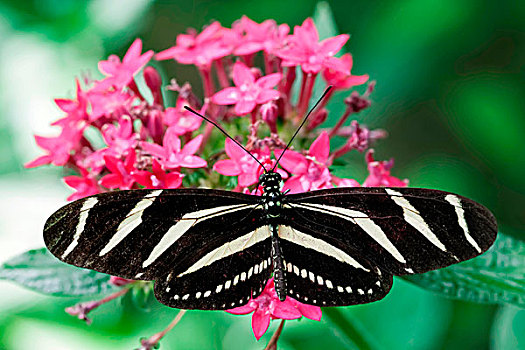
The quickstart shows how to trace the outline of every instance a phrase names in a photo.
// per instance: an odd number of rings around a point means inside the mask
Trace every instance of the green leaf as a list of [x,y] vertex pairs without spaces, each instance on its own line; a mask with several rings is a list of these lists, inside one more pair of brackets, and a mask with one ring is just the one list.
[[0,279],[10,280],[15,282],[35,291],[45,294],[57,296],[78,296],[100,294],[115,289],[109,282],[110,276],[95,271],[79,268],[63,263],[50,254],[46,248],[28,251],[9,260],[0,267]]
[[525,243],[506,235],[499,233],[495,243],[486,253],[474,259],[441,269],[417,275],[405,276],[403,278],[425,289],[436,292],[451,298],[481,303],[497,303],[512,304],[521,307],[525,307]]

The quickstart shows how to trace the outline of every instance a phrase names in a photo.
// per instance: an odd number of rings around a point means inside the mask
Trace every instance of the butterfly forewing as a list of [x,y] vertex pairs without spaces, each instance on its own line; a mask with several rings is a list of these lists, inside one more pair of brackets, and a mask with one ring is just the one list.
[[234,239],[254,230],[262,224],[262,216],[255,197],[223,191],[195,189],[193,190],[142,190],[110,192],[88,197],[69,204],[59,210],[48,219],[44,231],[44,238],[48,247],[53,254],[65,262],[126,278],[152,280],[164,276],[170,271],[180,272],[192,259],[196,259]]
[[378,266],[396,275],[425,272],[477,256],[490,247],[495,238],[497,231],[496,223],[492,215],[486,208],[466,198],[445,192],[435,190],[408,188],[341,188],[334,190],[324,190],[287,196],[288,207],[283,212],[283,219],[291,224],[295,229],[309,231],[316,237],[326,241],[342,249],[353,249],[361,253],[364,257]]
[[301,302],[319,306],[341,306],[366,303],[381,299],[388,293],[392,284],[392,275],[380,270],[376,265],[372,264],[356,251],[347,247],[344,251],[324,241],[314,238],[315,234],[307,230],[299,230],[287,225],[280,225],[279,231],[283,256],[285,260],[288,295]]

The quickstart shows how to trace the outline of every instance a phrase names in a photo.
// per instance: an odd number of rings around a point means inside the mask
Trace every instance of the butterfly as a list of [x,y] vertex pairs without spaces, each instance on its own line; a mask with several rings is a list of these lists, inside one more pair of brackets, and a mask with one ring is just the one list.
[[[262,195],[258,196],[213,189],[142,189],[102,193],[77,200],[59,209],[47,220],[44,230],[45,243],[51,253],[66,263],[134,280],[153,280],[155,296],[162,303],[171,307],[185,309],[223,310],[240,306],[261,294],[268,280],[274,278],[276,293],[281,301],[290,296],[304,303],[319,306],[340,306],[367,303],[381,299],[390,291],[394,276],[421,273],[464,261],[481,254],[491,246],[497,234],[496,220],[487,208],[469,199],[453,193],[420,188],[335,188],[290,195],[281,191],[282,177],[275,170],[280,157],[271,171],[266,169],[259,179]],[[226,134],[220,126],[201,115],[216,126]],[[297,134],[299,127],[286,148]]]

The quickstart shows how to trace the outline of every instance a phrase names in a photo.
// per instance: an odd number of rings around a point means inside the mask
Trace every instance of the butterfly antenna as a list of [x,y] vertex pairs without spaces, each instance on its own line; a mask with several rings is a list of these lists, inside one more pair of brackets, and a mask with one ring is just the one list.
[[332,88],[332,86],[328,86],[327,88],[319,99],[307,114],[300,125],[297,129],[288,143],[284,150],[278,158],[274,166],[270,172],[274,172],[280,160],[286,151],[290,146],[292,142],[309,117],[315,109],[324,98],[327,94]]
[[241,144],[227,133],[219,124],[207,117],[197,112],[188,106],[184,106],[185,109],[202,118],[219,129],[223,134],[234,142],[240,147],[248,154],[263,168],[265,173],[269,172],[267,170],[261,162],[250,152]]

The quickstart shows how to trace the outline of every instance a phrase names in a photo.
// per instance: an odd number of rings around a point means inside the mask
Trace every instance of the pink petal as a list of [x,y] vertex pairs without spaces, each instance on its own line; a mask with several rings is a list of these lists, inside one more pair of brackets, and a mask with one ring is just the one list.
[[256,174],[250,173],[242,173],[244,174],[240,174],[238,178],[238,182],[239,186],[244,187],[246,187],[256,183],[258,180],[258,176],[257,178]]
[[155,55],[155,59],[158,60],[174,59],[176,53],[180,50],[177,46],[176,46],[169,48],[160,52]]
[[140,146],[146,153],[159,158],[164,158],[166,157],[166,153],[163,147],[157,144],[152,143],[148,142],[140,142]]
[[236,176],[240,174],[241,174],[241,169],[237,164],[237,163],[229,159],[225,159],[227,160],[220,160],[215,163],[212,169],[223,175],[228,176]]
[[290,320],[299,318],[302,316],[300,311],[296,308],[294,303],[288,298],[283,302],[279,301],[281,300],[276,299],[272,301],[273,308],[272,315],[278,318]]
[[24,167],[29,168],[37,167],[40,166],[51,163],[53,158],[49,155],[43,155],[25,164]]
[[253,313],[252,318],[252,328],[254,335],[258,341],[267,330],[269,326],[270,322],[270,314],[262,310],[258,309]]
[[181,142],[175,130],[171,128],[168,128],[165,133],[164,135],[163,142],[163,146],[165,150],[167,150],[168,154],[175,153],[179,153],[181,150]]
[[252,312],[257,308],[250,305],[252,304],[250,303],[247,304],[242,306],[227,310],[225,310],[226,312],[237,315],[244,315]]
[[238,61],[234,64],[233,71],[233,80],[236,86],[239,87],[245,84],[252,85],[255,81],[255,77],[251,70],[245,64],[240,61]]
[[[306,40],[303,42],[306,44],[316,43],[320,40],[319,39],[318,33],[312,18],[307,18],[303,23],[301,27],[296,27],[296,29],[294,30],[300,29],[298,31],[302,39]],[[295,35],[295,30],[294,33]]]
[[[295,151],[287,150],[278,163],[285,169],[294,174],[303,174],[307,171],[308,165],[308,160],[301,154]],[[283,150],[274,150],[276,158],[280,157]]]
[[295,306],[300,312],[303,316],[309,319],[317,321],[320,321],[322,316],[322,312],[320,307],[299,303],[301,302],[296,302]]
[[276,90],[262,90],[258,95],[256,100],[257,104],[263,104],[272,100],[276,100],[280,97],[280,93]]
[[214,94],[211,99],[212,102],[219,105],[228,105],[237,103],[239,101],[240,95],[238,88],[234,87],[230,87],[222,90]]
[[263,89],[271,89],[275,87],[280,81],[282,77],[282,74],[278,73],[274,73],[266,76],[264,76],[257,80],[256,85]]
[[180,166],[190,168],[196,168],[205,167],[207,166],[207,162],[203,159],[197,156],[185,156],[183,160],[179,162]]
[[63,178],[63,181],[69,186],[73,188],[78,188],[79,186],[80,185],[85,182],[85,181],[83,177],[75,176],[67,176]]
[[304,188],[301,180],[302,176],[293,176],[288,179],[284,184],[283,189],[283,191],[290,190],[290,194],[306,192],[305,191],[306,189]]
[[142,43],[141,39],[137,38],[131,45],[123,58],[123,63],[126,63],[140,56],[142,51]]
[[228,156],[233,160],[236,162],[239,162],[247,155],[245,150],[243,149],[232,140],[228,137],[225,141],[225,151]]
[[252,100],[252,101],[241,100],[236,103],[234,110],[236,115],[241,116],[249,113],[253,111],[253,110],[256,106],[256,102]]
[[342,34],[335,37],[328,38],[320,42],[321,49],[324,54],[328,56],[332,56],[336,54],[344,45],[348,40],[350,36],[346,34]]
[[336,87],[340,88],[345,89],[366,83],[369,79],[369,75],[365,74],[365,75],[354,76],[350,76],[346,79],[345,79],[343,83]]
[[344,53],[340,58],[341,61],[346,65],[347,69],[351,71],[353,66],[353,58],[351,54],[349,53]]
[[104,156],[103,156],[105,163],[106,167],[113,173],[115,173],[119,174],[120,172],[118,166],[119,160],[112,156],[106,155]]
[[181,176],[181,174],[176,172],[172,172],[167,174],[166,173],[165,180],[166,184],[166,188],[179,188],[181,185],[183,176]]
[[325,68],[327,68],[335,70],[347,75],[350,75],[350,71],[344,63],[339,59],[335,57],[328,57],[324,60],[323,64]]
[[315,157],[317,161],[324,164],[327,162],[330,150],[330,146],[328,134],[326,131],[323,131],[310,146],[308,154],[311,156]]
[[135,171],[132,175],[133,179],[138,183],[143,186],[147,188],[155,188],[152,186],[152,182],[151,178],[152,174],[150,172],[146,171]]
[[118,188],[122,185],[121,178],[119,175],[115,174],[108,174],[101,178],[100,183],[103,186],[111,189]]
[[197,42],[201,43],[208,40],[213,39],[216,34],[222,27],[218,21],[215,21],[206,27],[197,37]]
[[203,135],[201,134],[200,134],[186,144],[183,148],[181,152],[182,154],[189,155],[195,154],[198,150],[201,145],[203,139]]

